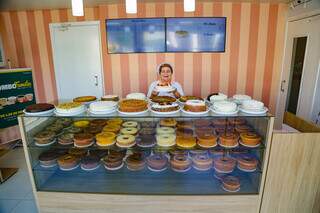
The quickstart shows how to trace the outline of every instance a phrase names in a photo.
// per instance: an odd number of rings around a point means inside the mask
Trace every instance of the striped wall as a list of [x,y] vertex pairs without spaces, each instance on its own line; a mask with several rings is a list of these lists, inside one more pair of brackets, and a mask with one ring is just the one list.
[[[287,8],[286,4],[252,3],[240,3],[222,2],[215,3],[209,2],[197,2],[195,13],[183,13],[183,3],[176,2],[138,3],[138,14],[130,15],[125,13],[125,8],[123,4],[100,5],[94,8],[85,8],[85,17],[72,17],[70,9],[24,11],[0,12],[0,31],[4,44],[5,56],[10,59],[13,67],[23,67],[27,66],[33,68],[36,85],[36,94],[39,101],[51,101],[56,99],[57,95],[48,23],[97,20],[101,22],[105,93],[113,93],[123,96],[130,92],[137,91],[146,92],[149,84],[156,79],[155,65],[165,61],[174,65],[174,78],[183,85],[186,94],[191,94],[205,96],[209,93],[219,91],[231,95],[238,93],[250,95],[257,99],[261,100],[273,110],[275,109],[276,97],[278,93],[279,81],[284,45],[284,36]],[[159,53],[137,54],[117,54],[107,55],[106,34],[104,23],[106,18],[163,17],[185,17],[201,16],[227,16],[227,37],[225,53]]]

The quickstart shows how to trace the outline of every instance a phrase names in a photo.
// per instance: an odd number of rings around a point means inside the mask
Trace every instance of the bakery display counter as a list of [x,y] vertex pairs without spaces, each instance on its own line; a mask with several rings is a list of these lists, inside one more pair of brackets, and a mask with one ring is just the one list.
[[[58,193],[72,193],[77,200],[77,194],[87,194],[91,197],[88,202],[98,195],[115,196],[192,196],[189,198],[200,196],[212,197],[223,196],[227,200],[241,200],[249,196],[254,196],[242,205],[250,208],[249,212],[256,209],[260,200],[268,158],[268,152],[273,122],[273,117],[267,114],[246,116],[239,114],[231,116],[215,116],[211,114],[206,116],[186,116],[181,114],[169,117],[150,115],[122,116],[117,115],[103,116],[93,116],[89,114],[73,116],[36,116],[26,115],[19,117],[20,125],[27,162],[37,202],[39,208],[43,210],[48,203],[40,197],[54,195]],[[228,205],[236,205],[231,201]]]

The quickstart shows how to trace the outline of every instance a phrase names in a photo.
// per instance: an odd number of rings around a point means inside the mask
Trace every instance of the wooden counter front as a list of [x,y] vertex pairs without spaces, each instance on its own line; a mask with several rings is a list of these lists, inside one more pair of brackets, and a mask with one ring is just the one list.
[[258,195],[252,195],[200,196],[155,196],[123,195],[94,194],[74,193],[37,192],[41,212],[46,213],[51,213],[64,212],[69,213],[88,212],[88,211],[96,213],[101,212],[124,213],[140,212],[141,213],[169,213],[173,212],[194,213],[208,212],[227,213],[233,212],[242,213],[250,213],[257,212],[258,204]]

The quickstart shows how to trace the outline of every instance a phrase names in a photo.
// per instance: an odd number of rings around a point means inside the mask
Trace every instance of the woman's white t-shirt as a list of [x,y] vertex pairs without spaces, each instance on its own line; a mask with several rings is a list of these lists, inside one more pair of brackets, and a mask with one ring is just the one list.
[[[155,88],[159,82],[160,81],[155,81],[151,83],[149,87],[147,97],[150,97],[152,93],[155,89]],[[184,94],[183,90],[181,86],[178,82],[172,82],[171,85],[172,87],[176,88],[178,92],[179,92],[181,96],[184,96]],[[163,92],[159,92],[158,96],[168,96],[176,98],[175,97],[173,93]]]

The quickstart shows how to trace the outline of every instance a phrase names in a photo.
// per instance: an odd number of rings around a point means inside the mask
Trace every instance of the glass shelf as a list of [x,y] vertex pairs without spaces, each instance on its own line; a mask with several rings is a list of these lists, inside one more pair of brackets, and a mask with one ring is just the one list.
[[[240,113],[230,116],[219,116],[211,113],[205,116],[191,116],[180,113],[176,115],[164,116],[152,115],[149,111],[147,115],[133,116],[121,116],[117,113],[111,115],[97,116],[93,116],[87,113],[70,117],[50,116],[22,116],[22,124],[24,127],[26,139],[25,144],[27,148],[37,191],[92,193],[121,194],[144,195],[205,195],[258,194],[264,161],[265,150],[267,145],[267,138],[270,122],[272,115],[268,114],[260,116],[254,115],[249,116]],[[157,146],[146,148],[141,148],[136,145],[131,148],[125,148],[127,156],[136,151],[140,151],[146,156],[157,152],[166,153],[172,150],[192,150],[199,149],[208,151],[210,157],[214,158],[220,154],[236,158],[241,154],[246,153],[251,154],[257,158],[258,162],[257,170],[254,172],[244,172],[236,168],[230,175],[237,176],[240,180],[241,186],[239,192],[233,193],[228,192],[222,189],[221,181],[214,177],[215,172],[213,168],[205,172],[200,172],[193,168],[186,172],[182,173],[175,172],[168,166],[167,170],[162,172],[153,172],[145,168],[144,170],[133,172],[127,169],[125,164],[120,170],[112,171],[106,170],[102,161],[99,168],[93,171],[85,171],[80,168],[70,171],[61,171],[58,166],[50,168],[45,168],[41,167],[38,159],[40,154],[48,150],[55,149],[70,149],[75,145],[61,145],[56,142],[48,146],[37,146],[32,137],[56,121],[63,118],[69,118],[73,121],[80,120],[86,120],[120,118],[124,121],[136,121],[140,124],[146,121],[158,122],[165,117],[172,117],[178,121],[192,121],[198,119],[210,120],[240,118],[245,120],[247,125],[260,135],[262,140],[260,146],[252,148],[241,145],[235,148],[224,148],[219,145],[213,148],[205,149],[196,146],[191,149],[185,149],[175,146],[169,148]],[[95,144],[84,149],[90,151],[100,149],[107,150],[118,150],[124,148],[119,148],[115,145],[108,147],[99,147]],[[222,128],[229,130],[229,126],[234,131],[236,125],[231,125],[230,122]],[[210,127],[218,127],[211,124]]]
[[[57,166],[47,170],[40,168],[33,169],[35,177],[38,181],[37,185],[39,191],[53,191],[97,193],[118,194],[151,195],[211,195],[213,194],[218,195],[231,194],[222,189],[221,182],[214,175],[213,169],[205,172],[198,171],[192,168],[188,172],[180,173],[173,171],[169,168],[162,172],[151,172],[146,168],[141,171],[131,171],[127,169],[125,165],[119,170],[115,171],[108,171],[101,165],[97,170],[91,171],[84,171],[79,168],[72,171],[62,171]],[[249,173],[235,169],[230,175],[238,177],[241,185],[240,190],[237,194],[258,194],[261,171],[257,171]]]
[[207,118],[205,119],[212,118],[217,118],[215,119],[222,118],[250,118],[273,117],[273,115],[269,113],[261,114],[250,114],[239,112],[231,115],[227,115],[217,114],[210,111],[208,113],[200,115],[195,115],[187,114],[181,111],[174,114],[166,115],[162,115],[156,114],[150,111],[137,115],[133,114],[129,115],[127,114],[123,114],[116,112],[108,114],[96,115],[98,114],[92,114],[86,111],[86,112],[72,116],[64,116],[53,114],[49,116],[43,116],[25,115],[25,114],[20,116],[23,117],[33,117],[37,118],[42,117],[48,117],[69,118],[113,118],[117,117],[126,118],[144,118],[142,119],[151,118],[163,118],[167,117],[182,118]]

